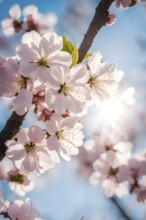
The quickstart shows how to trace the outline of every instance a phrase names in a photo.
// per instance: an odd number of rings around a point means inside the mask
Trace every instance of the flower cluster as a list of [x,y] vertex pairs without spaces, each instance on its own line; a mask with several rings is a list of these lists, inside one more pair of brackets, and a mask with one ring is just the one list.
[[[81,163],[80,172],[85,173],[93,184],[100,184],[108,197],[116,195],[120,197],[127,194],[129,186],[131,193],[137,193],[137,200],[146,203],[146,157],[145,153],[140,157],[132,158],[131,153],[132,144],[125,137],[121,130],[111,128],[117,121],[116,112],[118,108],[120,115],[124,115],[123,104],[125,108],[134,102],[133,96],[134,92],[133,87],[123,91],[121,83],[123,73],[117,69],[115,65],[104,61],[100,52],[96,52],[91,55],[87,54],[81,63],[78,63],[79,54],[77,45],[74,45],[64,37],[58,35],[50,30],[46,32],[44,32],[54,25],[56,21],[54,15],[46,17],[38,13],[38,8],[32,5],[24,8],[23,13],[24,21],[20,21],[21,11],[18,5],[14,5],[9,12],[11,18],[2,20],[3,34],[10,35],[21,30],[25,32],[20,43],[16,49],[16,56],[4,58],[0,57],[0,96],[10,100],[10,110],[15,111],[17,115],[24,116],[31,109],[44,126],[43,128],[36,125],[32,125],[28,128],[21,128],[19,131],[12,139],[5,142],[7,147],[6,156],[8,160],[12,162],[12,166],[7,173],[1,173],[0,177],[5,179],[9,182],[10,189],[20,196],[24,196],[33,189],[35,185],[31,179],[31,175],[37,174],[39,176],[45,173],[56,166],[62,159],[69,161],[73,156],[77,155]],[[12,203],[0,199],[0,215],[13,219],[40,220],[40,215],[32,206],[30,200],[17,200]],[[102,109],[104,120],[106,121],[107,110],[111,123],[107,130],[101,129],[100,133],[96,132],[93,138],[87,141],[83,144],[84,136],[82,119],[87,113],[89,109],[93,105]],[[117,7],[121,6],[126,8],[134,5],[138,1],[129,1],[116,0]],[[110,25],[115,21],[115,16],[110,11],[107,24]],[[55,19],[50,23],[43,23],[48,19]],[[81,150],[79,155],[79,148],[84,145]]]
[[7,98],[13,98],[10,107],[19,115],[25,114],[33,103],[35,107],[35,112],[39,113],[39,118],[45,121],[48,116],[49,120],[54,113],[64,116],[66,115],[71,116],[78,115],[79,117],[86,113],[89,105],[91,105],[92,101],[97,105],[101,104],[106,98],[116,93],[118,86],[118,77],[119,73],[116,69],[114,65],[102,61],[100,53],[94,53],[87,63],[82,63],[73,65],[73,56],[69,52],[64,50],[63,38],[52,32],[48,32],[42,35],[41,35],[34,31],[32,31],[23,35],[21,44],[17,46],[17,58],[12,57],[6,59],[2,59],[0,73],[1,77],[0,90],[0,95]]
[[[116,93],[116,97],[113,96],[112,99],[115,98],[117,104],[119,104],[120,108],[115,108],[114,102],[112,102],[112,111],[110,111],[110,104],[106,105],[106,111],[104,115],[106,116],[107,112],[110,119],[110,127],[106,126],[107,130],[98,128],[91,139],[89,139],[84,142],[84,146],[81,150],[78,156],[78,160],[79,166],[77,171],[81,175],[83,175],[89,178],[90,182],[94,184],[100,184],[102,187],[104,192],[107,197],[111,197],[115,195],[121,197],[127,195],[128,191],[137,195],[137,201],[144,203],[146,203],[146,187],[145,183],[146,175],[146,155],[145,151],[139,154],[134,154],[132,155],[131,151],[132,147],[132,143],[128,139],[132,141],[132,137],[131,132],[126,131],[126,128],[122,128],[120,119],[117,127],[117,123],[111,124],[112,113],[114,115],[113,119],[117,121],[117,112],[121,118],[125,118],[125,113],[127,118],[129,117],[128,110],[128,106],[135,102],[133,96],[134,92],[133,88],[129,88],[125,90],[121,89]],[[104,117],[105,123],[107,122],[108,117]],[[123,107],[126,107],[126,111],[121,111]],[[128,119],[126,119],[125,125],[127,126]]]
[[[34,188],[34,184],[30,177],[35,174],[39,176],[43,174],[60,162],[60,157],[67,161],[79,153],[79,149],[83,144],[83,126],[81,122],[83,116],[86,115],[88,110],[91,105],[102,106],[103,102],[110,97],[116,94],[121,76],[121,72],[116,69],[115,65],[103,61],[100,53],[96,52],[83,62],[78,64],[78,50],[76,45],[74,46],[64,37],[59,36],[52,31],[40,34],[34,30],[23,35],[21,43],[16,47],[16,57],[0,58],[0,96],[10,100],[10,109],[14,111],[20,116],[26,114],[31,109],[44,124],[44,129],[34,124],[28,128],[23,128],[10,140],[5,143],[7,147],[6,155],[13,165],[7,173],[5,178],[8,182],[11,190],[20,196],[23,196]],[[10,203],[5,212],[11,218],[9,209],[23,206],[22,202],[16,200],[12,205]],[[19,207],[18,210],[14,215],[19,215]]]
[[[8,36],[10,36],[21,31],[21,30],[24,32],[29,32],[33,30],[34,30],[40,33],[43,33],[53,28],[53,27],[57,22],[57,16],[53,13],[49,13],[45,15],[42,14],[38,12],[38,8],[34,5],[29,5],[24,8],[22,12],[18,4],[16,4],[12,6],[9,11],[10,18],[5,18],[7,19],[2,20],[1,25],[2,25],[3,33]],[[23,16],[23,20],[21,20],[21,16]]]
[[114,130],[111,132],[104,132],[99,135],[94,135],[94,138],[89,140],[85,141],[84,146],[80,152],[78,158],[79,164],[78,173],[85,176],[89,179],[91,183],[96,184],[100,184],[102,187],[104,192],[107,197],[111,197],[115,195],[121,197],[127,195],[129,188],[131,193],[137,193],[137,200],[140,202],[146,203],[146,186],[145,182],[146,176],[146,167],[145,152],[141,153],[141,156],[135,155],[132,158],[131,151],[132,146],[130,142],[124,141],[120,141],[124,139],[123,133],[118,133]]
[[1,195],[0,208],[0,215],[4,217],[4,218],[8,218],[14,220],[32,220],[42,220],[38,211],[34,208],[33,209],[32,203],[30,199],[26,199],[25,201],[20,200],[16,200],[12,203],[8,201],[3,201],[2,197]]

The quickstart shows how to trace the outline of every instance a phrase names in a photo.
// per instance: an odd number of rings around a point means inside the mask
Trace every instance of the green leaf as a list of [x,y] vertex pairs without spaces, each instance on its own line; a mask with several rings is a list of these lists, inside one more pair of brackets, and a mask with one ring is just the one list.
[[63,47],[62,51],[65,51],[71,54],[72,56],[72,63],[70,67],[72,67],[77,64],[79,58],[79,54],[77,45],[72,46],[74,45],[70,42],[72,41],[67,40],[65,36],[63,36]]
[[83,59],[83,61],[91,57],[93,55],[91,54],[86,54]]
[[77,45],[76,44],[73,48],[72,55],[72,62],[71,67],[72,67],[77,64],[79,58],[79,54]]
[[63,39],[63,46],[62,51],[65,51],[70,53],[71,55],[72,53],[74,48],[71,42],[72,41],[67,40],[64,34]]

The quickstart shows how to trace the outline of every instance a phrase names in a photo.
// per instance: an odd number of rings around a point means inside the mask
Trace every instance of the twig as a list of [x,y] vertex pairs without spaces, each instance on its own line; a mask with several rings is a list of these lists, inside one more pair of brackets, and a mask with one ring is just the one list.
[[92,21],[91,22],[82,42],[79,49],[79,63],[81,62],[91,46],[94,39],[99,31],[105,24],[108,18],[109,12],[108,14],[108,10],[111,5],[115,0],[101,0],[99,4],[96,9],[95,14]]
[[117,208],[120,212],[122,216],[123,216],[125,220],[132,220],[127,214],[124,210],[119,204],[116,199],[116,198],[113,197],[109,199],[112,201],[112,202]]

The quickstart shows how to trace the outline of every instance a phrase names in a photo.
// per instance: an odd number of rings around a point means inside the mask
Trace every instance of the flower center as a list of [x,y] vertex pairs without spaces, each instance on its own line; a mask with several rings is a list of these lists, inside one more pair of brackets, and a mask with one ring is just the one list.
[[25,77],[21,76],[17,78],[17,84],[22,88],[26,88],[27,84],[27,78]]
[[106,144],[105,149],[106,151],[113,150],[114,152],[113,147],[113,145],[111,144],[107,145]]
[[97,81],[96,80],[97,76],[93,76],[95,77],[90,77],[87,83],[91,86],[90,87],[94,86],[95,85]]
[[19,20],[15,20],[14,19],[13,24],[14,29],[21,29],[21,22],[17,21]]
[[114,168],[110,167],[109,172],[110,177],[111,176],[115,176],[118,172],[118,168]]
[[56,134],[57,139],[61,139],[59,138],[63,137],[63,131],[65,130],[59,130],[61,131],[57,131]]
[[20,174],[18,174],[14,176],[10,176],[10,179],[8,179],[12,182],[15,182],[19,184],[23,184],[24,180],[24,175]]
[[35,149],[36,146],[35,145],[33,142],[30,142],[28,145],[28,143],[24,145],[25,151],[26,149],[27,155],[29,153],[33,153]]
[[69,88],[66,84],[65,82],[64,84],[60,85],[60,89],[58,91],[59,95],[60,93],[64,93],[64,94],[66,97],[69,90]]
[[35,22],[32,17],[31,18],[30,16],[26,18],[28,19],[26,23],[27,23],[27,28],[26,32],[29,32],[33,30],[38,31],[38,24],[36,23]]
[[134,182],[131,186],[130,189],[130,193],[133,193],[136,188],[139,188],[139,183],[137,178],[134,178]]
[[44,67],[45,67],[49,68],[47,60],[43,57],[37,62],[39,66]]

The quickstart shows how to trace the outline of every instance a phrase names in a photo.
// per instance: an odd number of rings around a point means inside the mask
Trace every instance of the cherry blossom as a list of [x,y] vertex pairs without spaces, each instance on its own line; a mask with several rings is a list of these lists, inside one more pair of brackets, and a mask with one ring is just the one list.
[[21,16],[21,10],[18,4],[16,4],[12,6],[9,11],[9,16],[10,14],[11,18],[9,18],[2,20],[1,25],[2,25],[3,33],[8,36],[10,36],[14,34],[15,32],[19,32],[21,29],[21,22],[19,20]]
[[16,33],[20,32],[20,30],[22,30],[26,32],[30,32],[30,31],[34,30],[42,34],[51,29],[53,29],[54,26],[57,22],[57,17],[55,13],[48,13],[44,15],[38,12],[38,8],[34,5],[29,5],[24,8],[22,13],[23,17],[23,20],[20,20],[21,14],[21,10],[18,4],[15,4],[10,8],[9,13],[11,17],[12,18],[7,18],[2,20],[1,25],[2,25],[3,33],[8,36],[10,36]]
[[38,23],[39,21],[37,20],[38,14],[38,8],[34,5],[30,5],[26,6],[23,10],[23,13],[22,13],[24,17],[24,22],[22,26],[23,29],[27,32],[31,31],[33,30],[38,31]]
[[73,155],[77,155],[79,151],[78,147],[79,147],[83,144],[83,140],[82,127],[81,123],[79,123],[79,118],[74,116],[71,116],[64,118],[58,115],[54,115],[51,120],[52,121],[47,122],[46,127],[47,125],[48,138],[48,142],[47,140],[48,147],[50,150],[54,150],[59,151],[60,154],[62,158],[68,161],[69,161],[71,156]]
[[35,87],[34,86],[33,93],[34,93],[33,96],[33,100],[32,102],[35,106],[34,112],[37,113],[38,117],[38,120],[46,122],[44,121],[46,121],[50,120],[52,115],[55,112],[50,110],[49,110],[45,101],[45,92],[46,86],[45,88],[44,84],[40,84],[42,85],[39,85]]
[[94,103],[98,105],[104,100],[111,95],[115,94],[116,90],[117,92],[118,84],[117,79],[117,75],[119,75],[118,71],[116,71],[115,65],[109,64],[106,62],[102,62],[102,57],[100,53],[99,52],[95,52],[91,57],[88,62],[88,69],[89,67],[88,76],[88,80],[87,82],[90,87],[91,92],[90,92]]
[[34,183],[28,179],[27,174],[22,173],[15,169],[16,170],[10,170],[8,173],[8,179],[7,177],[9,184],[9,185],[12,191],[13,191],[17,194],[21,196],[24,196],[27,192],[31,191],[34,187]]
[[7,157],[14,162],[14,163],[18,169],[22,169],[22,166],[26,171],[30,172],[34,171],[39,175],[43,173],[49,169],[55,166],[55,164],[59,162],[59,159],[56,153],[48,150],[47,145],[46,138],[45,140],[45,135],[40,127],[34,125],[29,128],[29,129],[25,128],[21,129],[17,135],[16,136],[16,140],[11,140],[6,142],[8,149],[6,153]]
[[9,58],[4,61],[0,70],[0,96],[8,98],[13,98],[11,101],[10,105],[10,109],[15,110],[15,112],[19,115],[23,115],[27,112],[30,107],[32,103],[33,93],[32,94],[33,85],[30,79],[21,76],[18,70],[19,66],[19,63],[17,59],[11,58]]
[[146,203],[146,182],[145,184],[146,177],[146,161],[144,160],[135,159],[131,158],[128,163],[127,165],[123,165],[120,167],[119,168],[119,172],[117,176],[119,181],[121,182],[128,181],[130,185],[130,192],[132,193],[136,193],[137,195],[137,200],[140,202]]
[[[47,107],[45,103],[44,102],[44,95],[41,94],[45,92],[44,91],[45,86],[41,84],[37,80],[33,82],[32,79],[23,77],[25,78],[25,87],[20,89],[20,90],[17,95],[13,99],[10,105],[10,108],[15,111],[18,115],[23,115],[29,110],[33,103],[35,106],[34,112],[40,111],[46,107]],[[43,89],[43,92],[42,91]]]
[[21,89],[19,93],[13,101],[10,106],[11,109],[15,111],[18,115],[23,115],[27,112],[31,105],[32,101],[32,92],[24,89]]
[[25,83],[26,83],[25,79],[19,74],[18,69],[19,66],[18,61],[17,59],[14,59],[10,57],[5,60],[3,58],[3,61],[1,65],[0,72],[0,96],[6,97],[8,98],[14,96],[19,92],[20,88],[25,87]]
[[106,23],[107,26],[113,25],[116,21],[116,17],[115,14],[113,14],[110,10],[109,12],[108,19]]
[[90,179],[91,182],[95,184],[101,183],[102,187],[104,192],[107,197],[111,197],[115,195],[116,195],[119,197],[121,197],[127,194],[128,192],[128,183],[127,181],[121,182],[118,181],[117,175],[119,171],[118,166],[119,168],[119,162],[115,156],[113,152],[110,151],[101,155],[100,158],[93,163],[93,167],[95,170],[96,171],[92,173]]
[[58,36],[56,33],[50,32],[45,33],[43,36],[34,31],[30,31],[32,32],[26,33],[24,34],[22,38],[22,44],[20,44],[17,48],[17,52],[20,58],[21,58],[20,63],[19,70],[21,74],[25,77],[30,77],[34,79],[34,80],[38,79],[42,82],[47,82],[50,77],[50,70],[52,66],[57,65],[70,66],[71,64],[71,56],[69,53],[62,51],[61,50],[63,46],[62,37]]
[[133,0],[116,0],[116,6],[118,7],[122,7],[127,8],[132,4]]
[[89,90],[86,84],[85,85],[85,80],[84,78],[86,74],[86,66],[81,64],[79,64],[70,69],[68,68],[63,67],[59,66],[52,67],[50,73],[52,77],[53,78],[48,81],[48,88],[46,91],[45,100],[49,108],[60,114],[64,114],[67,110],[72,113],[78,113],[83,112],[85,108],[85,104],[90,100]]
[[[23,19],[21,22],[21,11],[19,5],[16,4],[10,8],[9,13],[11,18],[5,19],[1,22],[4,35],[10,36],[18,32],[30,32],[23,34],[21,43],[17,47],[15,57],[4,58],[0,57],[0,96],[11,99],[10,109],[20,116],[25,116],[31,107],[38,118],[43,123],[44,129],[34,124],[29,128],[21,128],[18,133],[10,140],[2,144],[7,146],[6,157],[13,164],[8,173],[1,171],[0,175],[0,179],[7,180],[11,190],[20,196],[23,196],[34,188],[34,183],[28,178],[30,174],[34,174],[40,175],[53,168],[60,162],[60,156],[68,162],[72,156],[79,155],[78,159],[80,163],[80,167],[79,172],[86,175],[92,183],[101,185],[106,196],[111,197],[115,195],[119,197],[126,195],[129,189],[130,193],[135,193],[139,202],[146,203],[146,153],[141,153],[139,158],[131,154],[132,145],[124,132],[118,132],[122,130],[120,122],[116,125],[116,110],[119,118],[125,122],[124,112],[129,117],[127,112],[128,106],[134,103],[134,88],[123,89],[123,82],[121,82],[123,76],[123,72],[116,69],[115,65],[104,61],[100,52],[96,52],[91,55],[86,53],[82,63],[78,63],[82,56],[79,48],[64,37],[58,35],[50,30],[57,23],[57,18],[55,14],[51,13],[44,15],[40,13],[35,5],[30,5],[24,8],[22,13]],[[83,143],[83,130],[82,119],[92,104],[100,107],[102,112],[104,113],[104,106],[111,120],[114,114],[115,124],[110,123],[110,129],[104,131],[100,128],[94,133],[93,137]],[[40,216],[37,210],[33,208],[30,200],[17,200],[13,202],[4,201],[0,192],[0,215],[11,220],[41,220]],[[127,8],[133,6],[138,2],[146,2],[146,0],[115,0],[116,7],[122,7]],[[107,20],[103,25],[111,25],[116,21],[116,16],[107,9]],[[102,123],[103,124],[107,119],[103,113]],[[82,145],[80,153],[79,150]]]
[[132,159],[128,161],[128,165],[124,165],[119,168],[119,171],[118,178],[120,182],[125,181],[125,180],[132,184],[134,183],[134,179],[138,177],[140,173],[141,167],[141,163],[140,161],[135,159]]
[[41,220],[39,212],[34,208],[33,207],[30,199],[26,199],[25,201],[20,200],[16,200],[12,203],[9,204],[7,211],[9,217],[14,220]]
[[22,26],[23,30],[24,28],[25,32],[28,32],[34,30],[42,34],[51,29],[57,22],[57,16],[53,13],[49,13],[45,15],[42,14],[38,12],[38,8],[34,5],[29,5],[23,9],[24,22]]
[[116,129],[117,130],[110,130],[110,133],[108,130],[103,132],[99,135],[94,135],[94,138],[89,140],[85,141],[84,145],[85,149],[90,157],[92,158],[92,162],[94,162],[101,154],[106,152],[111,151],[115,154],[115,156],[118,160],[120,164],[128,163],[127,162],[127,161],[131,156],[131,152],[132,144],[129,142],[120,141],[124,139],[124,134],[120,132]]
[[135,192],[137,196],[137,200],[138,202],[142,202],[142,203],[146,204],[146,176],[142,176],[142,178],[138,181],[137,186],[136,188],[135,186],[134,192]]

